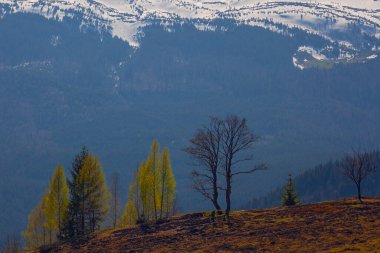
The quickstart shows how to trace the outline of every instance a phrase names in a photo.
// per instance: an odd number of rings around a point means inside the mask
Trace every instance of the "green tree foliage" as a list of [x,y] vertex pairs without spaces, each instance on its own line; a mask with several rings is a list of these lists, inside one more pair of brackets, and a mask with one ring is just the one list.
[[176,184],[173,172],[172,171],[169,150],[165,149],[161,154],[158,141],[153,141],[147,160],[143,161],[140,165],[129,189],[128,201],[121,220],[121,226],[131,225],[131,223],[142,222],[156,221],[160,219],[168,217],[172,213],[175,199],[175,188]]
[[23,236],[25,243],[25,249],[31,249],[45,245],[48,243],[48,236],[49,232],[46,226],[47,220],[46,212],[45,210],[46,208],[47,194],[44,194],[41,199],[37,205],[30,213],[28,217],[28,222],[27,229],[23,232]]
[[144,161],[140,166],[138,170],[137,185],[139,186],[141,202],[141,213],[139,213],[139,219],[143,220],[144,221],[153,220],[155,215],[154,210],[155,210],[154,203],[155,203],[154,196],[154,189],[155,187],[153,183],[154,179],[153,175],[149,169],[150,167],[147,161]]
[[160,203],[159,203],[162,197],[160,195],[161,184],[160,177],[161,167],[160,150],[159,152],[160,146],[158,141],[154,140],[152,144],[149,156],[146,162],[147,169],[143,172],[145,172],[145,176],[148,180],[143,183],[149,183],[152,185],[145,187],[148,191],[150,198],[145,200],[152,202],[153,207],[153,212],[155,221],[159,220],[158,219],[158,215],[159,211]]
[[[50,187],[39,203],[32,211],[29,216],[29,220],[27,228],[23,234],[26,244],[26,248],[33,248],[56,242],[59,239],[65,239],[76,238],[91,233],[100,228],[106,216],[109,209],[109,204],[110,194],[107,188],[105,178],[101,164],[96,157],[88,153],[87,149],[83,148],[79,154],[75,157],[71,171],[72,179],[68,183],[65,176],[64,169],[60,166],[57,167],[50,181]],[[69,188],[70,190],[70,199],[69,196]]]
[[53,176],[50,182],[50,186],[47,197],[46,206],[46,210],[47,224],[48,230],[54,233],[49,235],[50,239],[50,243],[56,240],[56,238],[60,238],[63,231],[63,225],[67,217],[68,208],[69,200],[69,191],[65,175],[64,170],[61,166],[58,166],[55,171]]
[[125,210],[119,222],[119,226],[122,227],[128,227],[128,226],[136,224],[136,223],[138,219],[138,215],[134,202],[129,200],[126,205]]
[[88,149],[84,146],[79,153],[75,157],[72,163],[72,167],[70,171],[71,179],[68,183],[70,192],[70,196],[69,203],[67,219],[64,226],[64,234],[61,236],[65,239],[75,238],[84,234],[84,232],[82,229],[81,222],[83,218],[81,215],[82,213],[80,209],[80,205],[83,201],[82,197],[84,197],[82,193],[83,189],[77,184],[80,171],[82,169],[85,158],[89,155]]
[[63,230],[64,221],[66,220],[68,207],[68,192],[69,192],[67,183],[63,168],[58,165],[50,181],[50,186],[48,191],[44,194],[39,202],[29,215],[27,229],[22,233],[25,241],[25,248],[28,249],[39,247],[56,242]]
[[174,203],[175,197],[175,188],[176,184],[173,172],[172,171],[170,158],[169,151],[167,148],[165,148],[162,155],[162,166],[159,174],[160,176],[160,184],[161,188],[160,199],[160,219],[164,217],[165,215],[166,219],[173,210]]
[[107,189],[105,178],[101,165],[97,158],[92,155],[88,155],[84,160],[83,165],[76,180],[76,185],[79,186],[81,196],[79,206],[81,220],[80,229],[85,235],[91,233],[100,228],[101,225],[109,209],[109,201],[110,195]]
[[289,174],[289,177],[284,189],[284,194],[281,201],[283,206],[289,206],[298,205],[300,202],[297,197],[297,195],[294,184],[292,178],[291,174]]
[[134,181],[130,186],[129,188],[128,199],[124,212],[121,217],[119,222],[119,226],[121,227],[125,227],[136,224],[136,223],[138,219],[138,211],[136,207],[136,203],[138,206],[139,202],[139,201],[136,195],[137,194],[136,189],[136,180],[134,180]]

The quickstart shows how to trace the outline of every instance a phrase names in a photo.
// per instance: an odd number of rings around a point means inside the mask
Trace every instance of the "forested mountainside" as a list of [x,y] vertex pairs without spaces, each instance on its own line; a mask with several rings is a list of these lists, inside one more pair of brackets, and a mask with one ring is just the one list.
[[[341,160],[337,160],[321,164],[310,170],[305,171],[305,172],[295,177],[294,182],[301,203],[313,203],[328,200],[332,200],[352,197],[357,195],[356,189],[354,183],[345,175],[341,166],[342,162]],[[272,207],[281,205],[281,198],[285,187],[278,187],[277,189],[262,197],[258,198],[254,198],[243,206],[244,209],[251,209]],[[380,196],[380,169],[363,181],[362,190],[362,196]],[[375,157],[377,168],[380,168],[380,151],[375,151],[371,153]]]

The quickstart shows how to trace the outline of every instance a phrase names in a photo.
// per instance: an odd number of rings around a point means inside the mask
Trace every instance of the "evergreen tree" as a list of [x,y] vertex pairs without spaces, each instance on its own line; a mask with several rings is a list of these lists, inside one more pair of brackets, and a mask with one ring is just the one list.
[[151,146],[150,155],[149,153],[148,159],[146,164],[148,168],[147,173],[151,174],[150,175],[150,181],[152,185],[149,187],[152,195],[151,199],[153,202],[154,218],[156,222],[158,220],[158,216],[160,204],[159,202],[162,198],[160,194],[161,184],[160,168],[161,164],[160,155],[160,146],[157,140],[154,140]]
[[37,205],[30,213],[28,217],[28,221],[27,228],[23,233],[25,244],[25,249],[31,249],[43,246],[48,243],[48,235],[49,233],[46,227],[47,221],[46,212],[45,210],[46,206],[47,194],[44,194],[41,199]]
[[153,220],[155,216],[154,195],[154,183],[153,185],[154,178],[149,166],[148,161],[144,161],[140,166],[138,172],[137,181],[137,185],[139,186],[141,202],[141,212],[139,215],[141,219],[143,222]]
[[101,165],[97,158],[92,155],[88,155],[84,160],[82,169],[81,169],[76,182],[80,189],[81,197],[81,202],[79,206],[81,220],[80,227],[80,231],[85,235],[93,232],[99,229],[109,209],[109,201],[110,195],[107,189],[105,178]]
[[136,209],[133,201],[128,201],[126,205],[125,210],[119,222],[119,226],[122,227],[127,227],[131,225],[135,225],[137,223],[138,217],[137,211]]
[[69,201],[68,197],[69,191],[65,175],[64,170],[61,166],[58,166],[55,171],[53,176],[50,182],[50,186],[47,197],[46,206],[46,214],[48,221],[48,226],[53,232],[53,242],[57,238],[61,238],[64,223],[67,217],[68,207]]
[[83,192],[82,194],[83,189],[77,184],[78,180],[77,179],[82,168],[85,159],[89,154],[87,147],[83,147],[79,153],[75,157],[72,163],[72,167],[70,172],[71,176],[71,181],[68,181],[68,184],[70,192],[70,196],[67,215],[67,218],[64,225],[64,232],[62,236],[64,239],[68,239],[77,237],[83,235],[84,231],[82,231],[80,226],[82,218],[81,213],[79,208],[82,201]]
[[[136,209],[137,215],[139,222],[154,221],[168,216],[172,212],[175,198],[175,181],[171,166],[170,158],[168,149],[164,149],[163,153],[160,152],[158,141],[153,141],[149,155],[146,161],[142,162],[137,171],[136,176],[130,187],[129,201],[133,203],[134,209]],[[132,204],[130,203],[129,205],[131,209]]]
[[121,217],[119,222],[119,226],[121,227],[125,227],[136,224],[138,219],[138,212],[135,205],[136,201],[136,190],[135,188],[136,184],[134,181],[130,186],[129,188],[128,199],[124,212]]
[[297,197],[297,192],[296,194],[295,186],[293,182],[291,174],[289,174],[289,177],[284,189],[284,194],[282,198],[282,206],[289,206],[298,205],[300,202]]
[[160,200],[160,219],[162,219],[164,214],[166,218],[167,218],[172,210],[175,198],[175,187],[176,183],[174,177],[171,166],[171,163],[169,153],[169,149],[165,148],[162,155],[162,166],[159,173],[160,177],[161,192],[160,195],[161,199]]

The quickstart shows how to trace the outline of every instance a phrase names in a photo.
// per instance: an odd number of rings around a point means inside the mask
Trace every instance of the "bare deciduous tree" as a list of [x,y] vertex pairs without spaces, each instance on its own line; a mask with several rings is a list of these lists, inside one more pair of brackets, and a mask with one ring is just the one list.
[[353,181],[356,187],[357,191],[357,196],[359,201],[362,202],[361,189],[362,181],[366,178],[372,173],[376,171],[377,166],[374,157],[371,153],[365,152],[353,151],[352,155],[346,155],[343,159],[341,165],[343,172],[349,179]]
[[216,210],[221,210],[218,200],[218,171],[220,160],[221,143],[222,133],[222,120],[211,116],[209,125],[197,131],[196,135],[190,140],[190,146],[183,150],[190,155],[199,165],[203,167],[202,171],[197,170],[193,170],[192,175],[193,183],[192,187],[206,198],[212,202]]
[[8,235],[5,243],[3,247],[3,252],[6,253],[16,253],[20,251],[20,242],[19,238],[15,235],[11,236],[12,235]]
[[120,200],[120,178],[119,174],[116,172],[111,174],[111,185],[110,189],[111,193],[111,213],[110,211],[113,229],[117,227],[117,223],[119,219],[120,215],[120,207],[121,209]]
[[245,118],[240,118],[237,116],[229,116],[222,122],[222,147],[221,151],[223,158],[223,165],[224,169],[223,174],[226,181],[225,195],[226,199],[226,215],[228,218],[231,209],[232,177],[242,174],[250,174],[256,171],[268,169],[265,164],[259,164],[250,169],[242,171],[236,171],[239,164],[243,162],[251,161],[253,158],[252,154],[249,152],[253,146],[253,144],[259,139],[249,129]]
[[[237,116],[229,116],[224,119],[212,118],[210,120],[209,126],[204,127],[197,132],[194,138],[190,140],[191,145],[183,151],[186,152],[203,167],[203,171],[195,170],[192,172],[193,188],[212,202],[216,210],[220,210],[221,208],[218,202],[218,189],[222,189],[225,191],[226,203],[226,214],[228,218],[231,208],[232,180],[234,176],[241,174],[249,174],[259,170],[264,170],[268,167],[264,164],[259,164],[251,169],[239,171],[237,170],[241,162],[251,161],[253,157],[250,151],[254,144],[258,139],[249,129],[245,118],[240,118]],[[218,183],[218,175],[224,175],[225,181],[225,188],[220,187]]]

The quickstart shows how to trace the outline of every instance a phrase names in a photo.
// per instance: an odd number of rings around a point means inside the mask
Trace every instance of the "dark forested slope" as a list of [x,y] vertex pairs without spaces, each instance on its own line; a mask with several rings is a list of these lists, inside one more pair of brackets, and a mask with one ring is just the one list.
[[[295,177],[294,181],[299,198],[302,203],[312,203],[327,200],[331,200],[350,197],[357,195],[356,188],[353,182],[345,176],[341,167],[341,161],[337,160],[322,164]],[[376,151],[371,153],[375,158],[378,170],[374,174],[370,174],[363,182],[362,187],[362,192],[363,196],[380,196],[380,151]],[[262,197],[253,199],[244,205],[242,207],[246,209],[257,208],[266,208],[280,205],[282,194],[283,196],[283,187],[278,187],[276,190]]]

